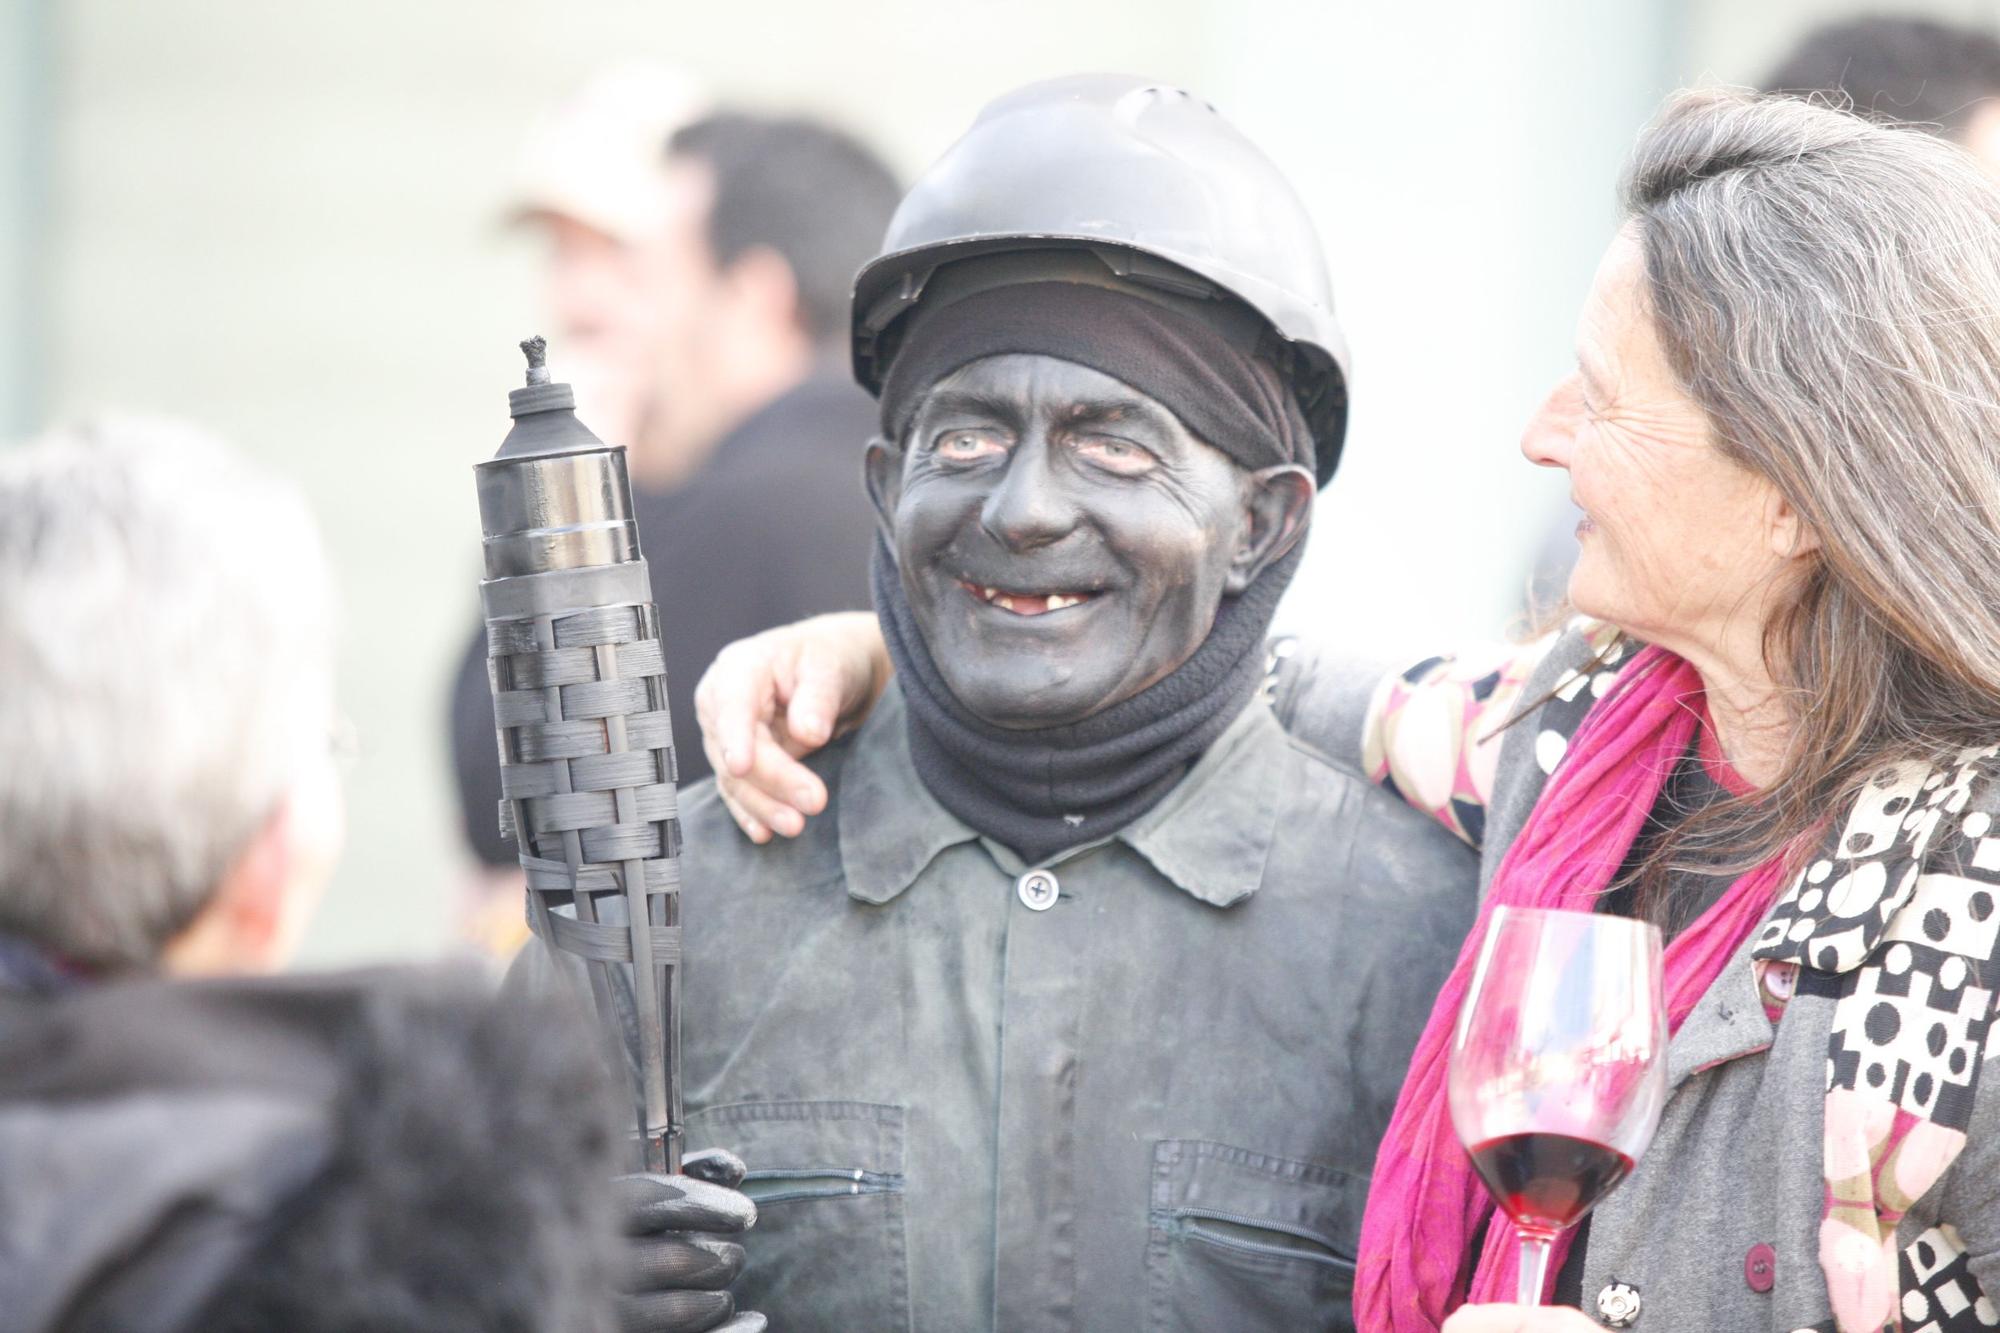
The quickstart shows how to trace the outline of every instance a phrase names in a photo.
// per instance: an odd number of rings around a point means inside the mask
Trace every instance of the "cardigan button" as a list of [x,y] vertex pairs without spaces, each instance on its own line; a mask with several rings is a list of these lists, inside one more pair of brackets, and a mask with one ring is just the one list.
[[1760,1243],[1751,1247],[1745,1256],[1744,1271],[1747,1284],[1753,1292],[1764,1293],[1771,1291],[1775,1281],[1775,1250],[1768,1244]]
[[1036,869],[1021,875],[1017,882],[1017,893],[1020,900],[1029,909],[1039,912],[1046,911],[1054,905],[1059,895],[1059,883],[1055,875],[1048,870]]
[[1620,1329],[1629,1328],[1637,1322],[1641,1311],[1641,1299],[1639,1290],[1631,1284],[1614,1280],[1601,1290],[1596,1301],[1600,1321],[1609,1327]]

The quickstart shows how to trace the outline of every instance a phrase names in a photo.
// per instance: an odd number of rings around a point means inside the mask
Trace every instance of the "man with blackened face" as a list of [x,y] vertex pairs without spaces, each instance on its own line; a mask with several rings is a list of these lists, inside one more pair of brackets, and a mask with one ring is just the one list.
[[1239,597],[1272,560],[1288,553],[1301,535],[1312,488],[1305,470],[1290,464],[1252,471],[1201,439],[1162,403],[1091,367],[1047,356],[1015,353],[975,360],[934,386],[913,416],[904,450],[876,454],[877,492],[891,521],[904,591],[923,642],[932,646],[949,690],[970,712],[1003,727],[1036,728],[1074,722],[1143,690],[1184,663],[1207,637],[1223,596]]
[[1314,436],[1276,366],[1257,350],[1265,331],[1251,310],[1223,294],[1194,299],[1120,279],[1090,252],[1052,251],[961,259],[933,273],[880,388],[884,438],[871,446],[866,468],[886,537],[876,567],[876,603],[913,719],[908,738],[931,793],[960,817],[1032,860],[1119,831],[1157,802],[1241,712],[1263,668],[1263,642],[1274,605],[1296,566],[1313,499]]
[[855,372],[882,407],[864,475],[880,518],[873,591],[896,678],[860,730],[812,756],[831,803],[797,838],[759,847],[740,834],[710,785],[684,794],[684,1051],[689,1149],[729,1148],[746,1161],[759,1218],[736,1300],[786,1330],[1350,1329],[1349,1287],[1369,1173],[1417,1035],[1474,913],[1474,860],[1456,839],[1338,761],[1290,742],[1260,697],[1272,611],[1298,564],[1317,486],[1333,472],[1346,416],[1344,357],[1315,230],[1277,170],[1204,102],[1136,79],[1094,75],[1035,85],[996,101],[904,200],[879,257],[856,280]]

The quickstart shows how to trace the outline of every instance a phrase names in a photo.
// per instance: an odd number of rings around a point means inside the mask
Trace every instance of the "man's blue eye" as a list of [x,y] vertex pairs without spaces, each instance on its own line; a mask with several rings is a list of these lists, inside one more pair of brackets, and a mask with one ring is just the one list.
[[949,459],[968,460],[985,457],[1004,450],[1004,442],[996,438],[992,432],[976,430],[946,431],[937,437],[933,446],[934,452]]
[[1135,473],[1150,470],[1157,460],[1150,451],[1129,441],[1112,437],[1094,436],[1077,441],[1081,454],[1103,466],[1127,473]]

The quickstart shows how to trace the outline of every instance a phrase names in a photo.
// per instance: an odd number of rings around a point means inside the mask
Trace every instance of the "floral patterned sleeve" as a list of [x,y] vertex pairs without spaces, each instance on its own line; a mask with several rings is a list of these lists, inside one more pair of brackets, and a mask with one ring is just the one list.
[[[1362,758],[1365,775],[1476,847],[1483,841],[1486,808],[1491,797],[1504,727],[1521,709],[1525,684],[1562,636],[1558,631],[1526,643],[1495,643],[1455,655],[1432,658],[1383,679],[1372,696],[1363,725]],[[1614,633],[1607,627],[1580,622],[1571,626],[1607,643]],[[1537,755],[1545,772],[1552,767],[1557,755]],[[1537,737],[1560,747],[1560,735]]]

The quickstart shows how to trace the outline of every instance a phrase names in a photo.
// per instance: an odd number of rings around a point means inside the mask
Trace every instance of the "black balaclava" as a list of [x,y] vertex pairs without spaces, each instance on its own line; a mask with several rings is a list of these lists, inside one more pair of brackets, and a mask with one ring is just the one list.
[[[1071,724],[1035,729],[1001,729],[973,715],[952,695],[919,633],[888,543],[878,540],[873,570],[874,596],[885,640],[908,703],[908,738],[917,772],[935,798],[962,821],[1032,861],[1112,835],[1156,805],[1237,716],[1254,692],[1263,670],[1263,645],[1273,613],[1303,554],[1303,542],[1265,568],[1241,595],[1222,598],[1213,627],[1191,656],[1168,675],[1131,697]],[[1080,283],[1042,282],[990,288],[918,315],[883,386],[880,415],[886,436],[900,447],[929,387],[972,361],[1005,354],[1046,355],[1098,370],[1160,402],[1204,441],[1250,470],[1294,462],[1313,472],[1313,441],[1298,406],[1271,364],[1209,321],[1125,291]]]

